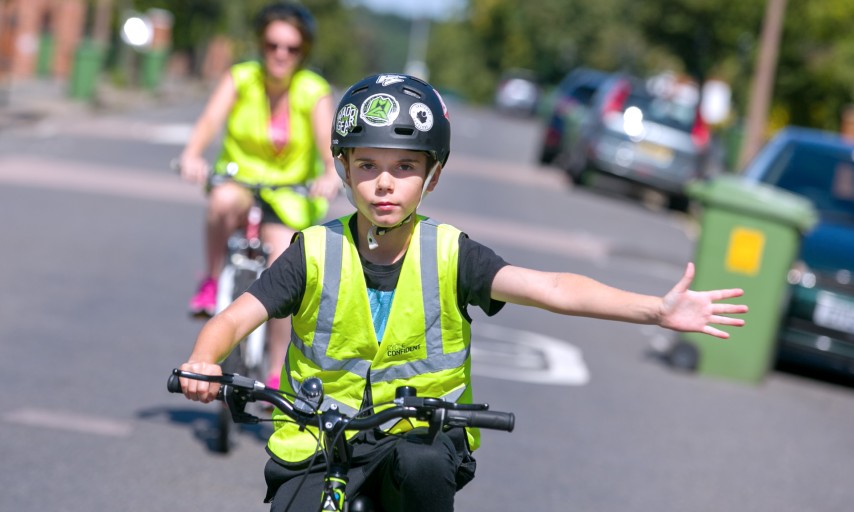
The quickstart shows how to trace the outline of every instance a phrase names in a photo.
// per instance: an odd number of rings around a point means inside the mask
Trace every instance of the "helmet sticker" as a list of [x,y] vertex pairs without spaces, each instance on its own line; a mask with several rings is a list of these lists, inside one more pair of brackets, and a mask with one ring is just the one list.
[[393,84],[403,82],[406,77],[399,75],[390,75],[382,74],[384,75],[379,75],[376,81],[377,84],[380,84],[385,87]]
[[432,112],[428,106],[422,103],[415,103],[409,108],[409,113],[413,121],[415,126],[419,131],[426,132],[430,131],[433,126],[433,116]]
[[357,124],[357,116],[358,110],[354,104],[347,104],[338,111],[335,124],[335,131],[343,137],[346,137],[353,129]]
[[400,112],[400,106],[396,98],[388,94],[380,93],[369,97],[362,103],[360,111],[360,116],[367,124],[377,127],[388,126],[392,125],[397,118]]

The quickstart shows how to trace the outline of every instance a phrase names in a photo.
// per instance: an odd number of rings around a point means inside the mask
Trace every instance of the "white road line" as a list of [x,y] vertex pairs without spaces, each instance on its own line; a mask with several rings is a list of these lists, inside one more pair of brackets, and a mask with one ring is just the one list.
[[129,437],[133,431],[130,423],[87,415],[49,410],[28,408],[22,408],[6,414],[2,417],[4,422],[27,426],[47,428],[114,437]]
[[[473,331],[472,356],[472,374],[506,380],[543,384],[569,386],[578,386],[587,384],[591,378],[580,349],[564,341],[533,332],[516,330],[491,324],[479,324]],[[485,338],[499,341],[497,345],[485,340],[476,338]]]

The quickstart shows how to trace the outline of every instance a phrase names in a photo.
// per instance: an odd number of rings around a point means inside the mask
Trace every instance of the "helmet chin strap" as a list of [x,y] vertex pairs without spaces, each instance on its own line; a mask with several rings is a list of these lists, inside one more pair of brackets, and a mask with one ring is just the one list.
[[381,236],[410,222],[413,218],[417,209],[428,193],[427,189],[439,165],[438,161],[432,166],[427,175],[422,189],[421,196],[415,210],[411,213],[401,222],[391,227],[382,227],[372,224],[367,233],[368,250],[374,250],[379,247],[379,243],[377,237]]

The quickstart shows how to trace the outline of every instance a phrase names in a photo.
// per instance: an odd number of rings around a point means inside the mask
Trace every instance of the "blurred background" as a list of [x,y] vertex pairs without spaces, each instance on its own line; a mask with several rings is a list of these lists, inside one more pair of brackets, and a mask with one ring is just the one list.
[[[317,19],[319,36],[309,64],[340,90],[366,74],[407,72],[427,79],[441,92],[451,111],[453,138],[448,170],[422,212],[456,225],[515,264],[586,274],[607,283],[645,293],[662,295],[680,278],[688,260],[699,264],[695,287],[744,287],[751,310],[747,326],[726,342],[678,336],[660,329],[554,315],[510,306],[493,319],[474,313],[473,367],[476,398],[518,415],[514,434],[485,433],[477,479],[458,496],[458,510],[569,509],[587,511],[842,511],[851,509],[854,438],[854,94],[854,2],[763,0],[304,0]],[[205,510],[262,509],[265,428],[242,429],[228,457],[211,448],[217,412],[165,393],[166,377],[187,356],[201,324],[185,314],[202,262],[203,192],[175,176],[168,163],[179,155],[212,87],[233,62],[258,57],[250,22],[264,0],[0,0],[0,256],[0,476],[7,484],[0,496],[1,510],[171,510],[186,503]],[[330,217],[350,211],[345,198],[333,202]]]
[[[838,130],[852,97],[854,38],[846,29],[854,13],[850,2],[835,0],[816,2],[787,2],[783,0],[653,0],[649,2],[546,0],[521,4],[507,0],[446,0],[429,2],[366,0],[308,0],[304,2],[317,17],[321,39],[311,64],[334,83],[344,86],[368,73],[386,70],[408,70],[422,74],[443,91],[474,103],[489,103],[501,78],[519,69],[546,94],[575,68],[586,67],[612,72],[621,71],[644,77],[673,72],[680,80],[721,81],[729,87],[731,111],[715,121],[716,130],[742,124],[748,114],[751,80],[773,81],[767,89],[768,121],[761,127],[763,137],[788,124]],[[4,0],[0,5],[0,76],[7,87],[10,80],[41,79],[91,81],[97,73],[98,81],[121,87],[145,86],[156,88],[165,81],[183,78],[214,80],[234,61],[255,56],[249,21],[264,1],[188,0]],[[129,44],[123,28],[128,18],[143,16],[152,34]],[[763,55],[773,61],[766,76],[757,76]],[[98,91],[80,90],[77,94],[93,96]],[[71,84],[70,88],[90,89],[86,84]]]

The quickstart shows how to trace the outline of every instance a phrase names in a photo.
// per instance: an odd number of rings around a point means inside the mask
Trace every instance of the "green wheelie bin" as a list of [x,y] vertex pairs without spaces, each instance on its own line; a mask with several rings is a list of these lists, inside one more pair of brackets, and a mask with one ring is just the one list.
[[83,39],[75,51],[73,67],[69,85],[69,94],[71,98],[83,100],[91,100],[94,96],[107,49],[102,44],[90,39]]
[[701,205],[700,228],[695,254],[696,274],[691,288],[695,290],[742,288],[745,295],[730,302],[747,304],[750,310],[744,317],[746,323],[744,327],[728,329],[730,339],[723,340],[699,333],[683,333],[670,352],[671,364],[697,370],[701,374],[758,384],[762,381],[775,359],[777,330],[788,294],[787,275],[798,253],[803,234],[817,222],[817,212],[809,200],[776,187],[727,175],[708,181],[690,184],[687,195]]

